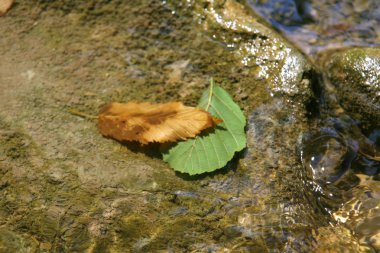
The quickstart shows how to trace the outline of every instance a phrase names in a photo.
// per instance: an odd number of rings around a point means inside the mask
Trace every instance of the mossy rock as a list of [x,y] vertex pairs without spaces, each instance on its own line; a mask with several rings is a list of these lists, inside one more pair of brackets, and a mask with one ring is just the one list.
[[0,229],[0,252],[3,253],[28,253],[37,252],[37,242],[36,242],[32,240],[28,240],[20,235],[6,229]]
[[338,97],[342,106],[354,118],[361,121],[366,126],[377,126],[380,119],[380,48],[349,48],[351,49],[340,50],[336,52],[327,52],[326,55],[332,55],[326,58],[325,67],[329,79],[336,88]]

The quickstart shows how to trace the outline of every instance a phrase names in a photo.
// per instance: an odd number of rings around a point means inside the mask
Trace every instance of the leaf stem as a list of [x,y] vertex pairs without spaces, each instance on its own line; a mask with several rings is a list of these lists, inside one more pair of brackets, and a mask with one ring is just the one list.
[[99,117],[91,115],[90,115],[80,111],[74,108],[72,108],[68,110],[68,112],[74,115],[89,119],[96,119]]
[[210,104],[211,106],[211,101],[213,92],[214,82],[213,78],[211,78],[210,81],[210,86],[209,90],[210,89],[209,93],[208,100],[205,110],[208,111]]

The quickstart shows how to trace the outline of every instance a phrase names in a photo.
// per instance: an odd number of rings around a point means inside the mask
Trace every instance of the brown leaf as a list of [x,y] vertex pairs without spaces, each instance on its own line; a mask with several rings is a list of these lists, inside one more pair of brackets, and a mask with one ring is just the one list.
[[4,15],[10,8],[12,5],[14,1],[15,0],[0,0],[0,16]]
[[213,117],[206,111],[199,109],[185,106],[179,102],[173,102],[162,104],[140,103],[130,102],[126,104],[118,103],[111,103],[105,106],[100,110],[98,118],[98,126],[101,133],[105,136],[113,138],[120,141],[137,141],[144,144],[151,142],[157,142],[161,143],[168,142],[173,142],[179,140],[183,140],[194,137],[203,130],[222,122],[222,120]]

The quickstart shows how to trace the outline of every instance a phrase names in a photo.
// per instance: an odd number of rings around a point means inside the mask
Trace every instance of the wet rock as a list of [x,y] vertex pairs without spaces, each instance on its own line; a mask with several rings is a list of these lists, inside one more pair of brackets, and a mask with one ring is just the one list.
[[375,250],[379,251],[380,249],[380,232],[378,232],[378,233],[371,237],[370,240],[371,245],[373,246]]
[[327,75],[331,82],[336,88],[336,92],[342,106],[352,117],[361,121],[364,125],[377,126],[380,119],[380,49],[376,48],[352,48],[331,53],[330,51],[324,54],[332,54],[327,57],[324,64],[327,71]]
[[368,46],[379,45],[379,28],[380,21],[379,17],[380,9],[376,0],[343,0],[339,1],[323,0],[267,0],[263,1],[248,1],[252,8],[263,17],[267,21],[277,28],[305,53],[312,54],[320,52],[324,50],[340,48],[350,46]]
[[[302,54],[277,33],[259,21],[261,20],[249,12],[245,6],[233,0],[222,1],[218,0],[209,1],[208,7],[203,11],[207,21],[205,25],[205,29],[212,33],[215,40],[222,42],[233,52],[251,78],[250,86],[257,85],[263,89],[260,93],[269,93],[272,95],[286,95],[303,103],[309,100],[312,96],[310,88],[312,71],[309,63]],[[256,86],[256,90],[260,89]]]
[[[279,35],[263,24],[237,1],[90,1],[82,2],[41,0],[41,9],[46,10],[31,33],[6,31],[0,39],[3,64],[11,63],[9,68],[0,68],[0,119],[8,122],[6,126],[0,122],[0,173],[6,177],[0,191],[0,222],[16,241],[20,241],[20,234],[33,239],[44,250],[60,252],[131,252],[218,252],[227,251],[264,252],[308,252],[316,247],[314,231],[325,225],[330,227],[330,217],[323,213],[307,181],[297,150],[298,141],[308,127],[306,105],[312,97],[310,86],[312,72],[305,58]],[[101,137],[93,121],[81,119],[69,114],[65,108],[73,106],[90,114],[95,112],[100,104],[110,100],[145,100],[158,101],[179,99],[181,87],[185,90],[182,101],[195,103],[211,76],[234,96],[250,118],[248,128],[248,147],[238,166],[233,160],[228,168],[203,176],[192,178],[174,172],[154,155],[131,149],[116,142]],[[30,19],[29,10],[34,4],[26,2],[16,6],[11,25],[25,31],[25,21]],[[29,80],[5,71],[21,68],[19,58],[25,59],[38,74]],[[56,21],[57,13],[68,13],[81,16],[84,21],[80,26],[73,26],[72,18],[62,14]],[[104,26],[112,25],[112,32],[99,33],[99,38],[91,38],[91,33]],[[176,62],[175,82],[169,82],[165,76],[174,70],[167,67]],[[95,52],[78,68],[72,67],[84,56],[84,52]],[[18,45],[37,45],[32,51],[28,47],[21,53]],[[13,48],[14,36],[21,34],[20,43]],[[330,245],[341,245],[340,235]],[[323,235],[327,237],[338,230],[331,229]],[[25,57],[26,52],[36,54],[31,58]],[[343,237],[350,243],[355,242],[353,238]],[[40,162],[31,162],[37,158]]]
[[[314,252],[318,253],[333,252],[375,252],[371,248],[362,246],[358,243],[352,241],[353,236],[351,232],[343,227],[335,226],[331,226],[325,227],[319,229],[316,239],[318,243],[318,248]],[[335,243],[340,240],[341,244],[339,246]]]
[[188,66],[190,61],[188,60],[179,60],[167,66],[167,68],[171,70],[169,74],[168,73],[168,78],[170,83],[176,83],[180,81],[183,77],[183,75],[185,71]]
[[[272,249],[280,248],[281,250],[300,251],[313,247],[311,243],[313,236],[309,233],[320,225],[326,224],[327,220],[323,216],[321,210],[318,210],[317,204],[310,189],[304,184],[305,174],[303,167],[299,162],[296,148],[298,140],[307,129],[307,125],[303,118],[301,108],[296,109],[282,99],[274,99],[271,103],[265,104],[259,107],[251,114],[248,126],[248,140],[246,157],[242,160],[242,165],[246,170],[246,175],[250,180],[252,187],[251,191],[253,207],[244,211],[250,213],[249,222],[246,227],[252,231],[257,242],[262,241]],[[310,209],[314,210],[313,214],[308,213]],[[303,240],[302,244],[296,240]],[[289,238],[298,238],[293,241]],[[284,235],[283,231],[287,231]]]
[[227,227],[224,229],[224,233],[227,237],[232,238],[239,237],[241,236],[243,232],[242,233],[243,228],[238,226],[229,226],[231,227]]
[[380,219],[380,182],[369,176],[361,174],[356,175],[359,180],[359,187],[353,189],[351,193],[355,196],[340,206],[340,208],[333,213],[334,217],[338,220],[343,223],[354,232],[356,236],[361,242],[365,242],[368,246],[374,248],[376,253],[379,249],[379,226],[378,226]]
[[34,241],[31,239],[24,238],[24,237],[11,231],[1,228],[0,231],[0,252],[8,253],[15,252],[38,252],[38,244]]

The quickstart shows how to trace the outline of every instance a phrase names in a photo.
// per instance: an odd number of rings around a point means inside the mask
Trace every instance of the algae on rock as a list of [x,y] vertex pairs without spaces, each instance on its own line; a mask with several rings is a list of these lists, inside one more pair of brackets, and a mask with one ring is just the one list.
[[335,87],[337,96],[343,108],[357,120],[361,120],[364,125],[375,127],[380,120],[380,48],[349,48],[351,49],[340,50],[332,52],[328,51],[323,54],[330,55],[325,57],[324,67],[327,71],[327,77]]
[[[0,74],[0,122],[6,122],[0,133],[0,161],[1,185],[0,216],[1,238],[11,238],[19,249],[31,248],[37,251],[78,252],[89,251],[140,252],[175,251],[218,252],[232,250],[273,252],[277,251],[311,249],[318,246],[313,236],[320,226],[329,222],[329,217],[322,216],[311,189],[306,188],[296,148],[298,137],[307,129],[306,106],[312,98],[311,85],[311,67],[300,53],[280,36],[251,15],[241,4],[234,0],[220,1],[48,1],[42,0],[35,3],[25,1],[16,5],[9,14],[0,20],[0,26],[5,32],[0,38],[0,52],[3,58]],[[110,100],[145,100],[158,102],[172,99],[195,105],[200,92],[207,86],[210,76],[214,76],[217,82],[228,91],[251,118],[249,129],[250,139],[245,158],[229,165],[231,169],[196,178],[177,175],[154,154],[145,154],[100,137],[93,122],[72,116],[65,109],[73,107],[93,115],[100,105]],[[173,82],[173,62],[189,62],[183,65],[181,75]],[[37,74],[29,79],[19,74],[32,69]],[[325,236],[338,230],[326,228]],[[336,245],[343,245],[341,238],[337,238]],[[10,250],[14,247],[6,243]]]

